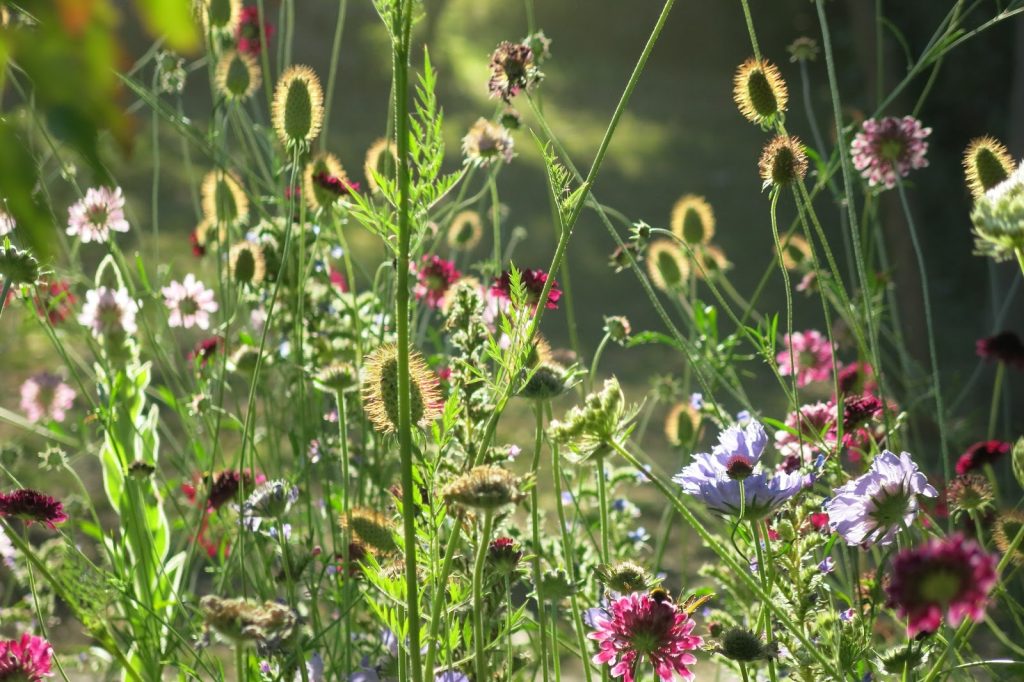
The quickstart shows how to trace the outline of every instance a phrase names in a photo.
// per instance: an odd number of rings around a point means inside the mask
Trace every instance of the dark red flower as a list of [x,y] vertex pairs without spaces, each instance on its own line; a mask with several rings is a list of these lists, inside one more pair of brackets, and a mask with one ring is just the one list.
[[956,474],[961,475],[980,468],[987,464],[993,464],[1010,452],[1012,445],[1008,442],[995,440],[976,442],[961,455],[956,464]]
[[488,548],[488,552],[487,559],[498,573],[502,575],[507,575],[513,572],[523,556],[523,552],[514,539],[510,537],[498,537],[491,542]]
[[849,395],[873,392],[878,387],[874,375],[874,370],[870,364],[861,362],[854,362],[842,367],[838,373],[838,383],[840,392],[844,395]]
[[0,640],[0,680],[32,682],[40,682],[43,678],[52,676],[51,668],[53,652],[52,647],[46,639],[25,633],[19,640]]
[[224,345],[224,338],[220,336],[213,336],[201,340],[196,344],[188,356],[188,360],[192,362],[198,360],[201,367],[205,367],[209,361],[214,355]]
[[844,399],[844,406],[843,427],[845,432],[849,432],[874,420],[882,413],[882,403],[880,399],[872,394],[867,393],[860,395],[853,395]]
[[268,21],[264,21],[263,32],[260,31],[258,6],[250,6],[243,8],[236,34],[238,51],[255,56],[259,55],[265,42],[269,43],[274,34],[275,27]]
[[61,502],[40,492],[30,489],[19,489],[5,494],[0,492],[0,515],[22,519],[28,524],[35,522],[41,523],[55,530],[55,524],[64,522],[69,518],[65,513]]
[[983,551],[976,541],[966,539],[960,532],[943,539],[933,539],[919,547],[902,551],[893,561],[891,579],[885,588],[889,606],[897,609],[900,616],[908,619],[908,634],[912,637],[922,632],[936,632],[945,613],[951,626],[956,627],[966,618],[977,620],[984,618],[989,593],[997,582],[996,557]]
[[[350,542],[348,546],[349,566],[347,573],[350,576],[357,576],[362,574],[361,562],[366,558],[367,552],[364,546],[357,542]],[[337,562],[337,571],[342,574],[346,574],[344,554],[339,552],[334,555]]]
[[976,340],[976,352],[978,356],[986,360],[994,360],[1006,364],[1015,368],[1024,370],[1024,342],[1016,333],[1009,331],[1004,331],[991,337]]
[[[545,284],[548,279],[548,274],[539,269],[527,269],[520,272],[522,283],[527,293],[527,298],[531,305],[535,306],[539,303]],[[511,299],[511,283],[509,271],[503,271],[501,276],[497,278],[491,288],[491,293],[501,298]],[[546,309],[557,309],[557,304],[562,294],[557,282],[553,280],[545,305]]]
[[51,280],[39,286],[34,301],[37,312],[42,316],[46,316],[52,325],[56,325],[66,320],[73,312],[77,299],[70,289],[70,283],[66,280]]
[[340,197],[358,192],[360,186],[358,182],[350,182],[340,178],[331,175],[325,171],[321,171],[314,176],[314,181],[319,187]]
[[205,255],[206,251],[205,245],[200,242],[197,231],[193,230],[189,235],[189,240],[192,253],[197,258]]
[[206,475],[200,484],[200,474],[194,474],[191,483],[183,483],[180,488],[191,504],[196,504],[201,497],[205,497],[207,504],[207,511],[216,511],[224,505],[237,497],[243,483],[247,492],[251,492],[253,488],[266,482],[266,475],[258,474],[254,477],[248,469],[243,472],[231,469],[226,469],[212,475]]

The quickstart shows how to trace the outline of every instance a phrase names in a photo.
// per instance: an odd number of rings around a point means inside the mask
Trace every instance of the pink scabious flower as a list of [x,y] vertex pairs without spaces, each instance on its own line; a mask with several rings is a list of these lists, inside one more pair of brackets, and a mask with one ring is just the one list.
[[161,290],[165,300],[165,306],[169,309],[168,326],[173,327],[182,327],[187,329],[195,326],[205,330],[209,328],[210,320],[209,316],[218,310],[218,305],[214,299],[214,292],[195,278],[193,274],[189,273],[182,282],[173,281]]
[[929,164],[925,156],[929,145],[924,139],[931,133],[931,128],[926,128],[913,116],[864,120],[861,132],[857,133],[851,145],[851,152],[854,166],[868,182],[871,187],[883,185],[885,189],[894,188],[898,175],[905,178],[911,170],[925,167]]
[[454,282],[458,280],[461,274],[456,268],[454,262],[443,259],[436,255],[423,255],[421,267],[417,268],[414,264],[410,264],[410,270],[416,274],[417,281],[413,288],[414,297],[419,300],[424,300],[430,308],[440,308],[447,291]]
[[[30,489],[20,489],[7,493],[0,493],[0,516],[19,518],[30,524],[34,522],[41,523],[55,530],[55,524],[64,522],[69,518],[64,512],[61,502],[40,492]],[[0,680],[5,679],[0,675]]]
[[137,332],[135,317],[139,307],[125,288],[115,289],[102,286],[86,292],[86,299],[78,319],[82,325],[90,328],[94,336],[101,337],[119,333],[130,335]]
[[66,413],[72,406],[77,394],[60,376],[44,372],[30,377],[20,387],[20,407],[30,421],[37,422],[49,417],[57,422],[63,422],[66,417]]
[[268,42],[274,35],[275,27],[269,21],[265,21],[261,32],[260,27],[258,6],[248,6],[242,9],[236,33],[236,43],[239,51],[256,57],[260,55],[264,42]]
[[[549,275],[540,269],[527,269],[520,272],[521,282],[526,290],[528,302],[533,306],[538,305],[546,282]],[[503,271],[501,276],[497,278],[491,288],[491,293],[500,298],[511,299],[511,280],[509,271]],[[546,309],[558,309],[557,304],[562,294],[557,282],[553,280],[545,305]]]
[[190,362],[198,362],[200,367],[205,367],[218,351],[221,350],[224,344],[224,337],[217,335],[200,340],[196,343],[192,351],[190,351],[187,357]]
[[696,657],[691,652],[703,644],[702,637],[690,635],[696,624],[687,613],[669,599],[657,599],[646,593],[634,593],[614,600],[605,608],[597,610],[592,617],[594,631],[587,636],[599,643],[600,651],[591,658],[596,665],[611,665],[611,677],[623,677],[624,682],[633,682],[637,678],[638,668],[646,657],[661,680],[671,681],[676,674],[687,680],[692,680],[695,674],[687,667],[696,663]]
[[780,467],[787,472],[795,471],[803,464],[812,462],[817,453],[834,449],[836,433],[835,429],[837,410],[835,403],[831,401],[803,405],[796,411],[791,412],[786,416],[785,424],[789,429],[778,429],[774,436],[776,447],[783,457],[783,461]]
[[[811,382],[828,380],[832,367],[833,349],[827,338],[814,329],[803,332],[795,332],[785,337],[784,341],[786,348],[776,356],[780,375],[785,376],[796,375],[798,387],[804,387]],[[796,366],[791,365],[791,351]]]
[[1011,451],[1012,446],[1009,442],[997,440],[989,440],[975,443],[968,447],[958,460],[955,467],[957,475],[963,475],[981,468],[987,464],[994,464]]
[[121,188],[89,188],[85,197],[73,205],[69,210],[69,217],[67,235],[79,237],[83,243],[95,242],[100,243],[108,241],[111,231],[124,232],[129,231],[129,224],[125,218],[124,211],[125,202]]
[[908,619],[908,635],[912,637],[922,632],[930,633],[938,630],[944,613],[952,627],[957,627],[966,617],[976,621],[984,618],[988,595],[997,582],[996,557],[987,553],[975,542],[958,533],[943,539],[933,539],[921,546],[900,552],[893,561],[891,579],[886,588],[889,606],[895,608],[901,617]]
[[38,682],[44,678],[54,676],[51,670],[53,651],[51,645],[46,639],[25,633],[19,640],[0,640],[0,680],[22,681],[27,682]]

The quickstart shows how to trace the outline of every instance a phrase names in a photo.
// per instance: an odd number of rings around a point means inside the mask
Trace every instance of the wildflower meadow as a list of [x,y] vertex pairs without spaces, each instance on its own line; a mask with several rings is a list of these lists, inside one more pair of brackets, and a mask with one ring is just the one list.
[[1024,254],[1023,0],[749,0],[621,2],[426,0],[0,0],[0,632],[0,680],[181,680],[405,682],[1024,680],[1024,420],[1021,415]]

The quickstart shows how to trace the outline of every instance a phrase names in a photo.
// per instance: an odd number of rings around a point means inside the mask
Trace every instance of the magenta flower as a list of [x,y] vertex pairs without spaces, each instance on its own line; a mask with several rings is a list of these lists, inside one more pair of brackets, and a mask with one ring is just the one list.
[[239,22],[236,32],[236,43],[239,51],[257,57],[259,56],[264,43],[269,41],[273,36],[275,28],[269,21],[265,21],[261,32],[260,27],[258,6],[249,6],[243,8],[239,16]]
[[53,652],[51,645],[46,639],[25,633],[20,640],[0,640],[0,680],[39,682],[43,678],[52,676],[51,668]]
[[933,539],[919,547],[900,552],[893,561],[891,580],[886,588],[889,606],[897,609],[900,616],[908,619],[908,634],[912,637],[922,632],[934,632],[939,628],[944,613],[952,627],[957,627],[966,617],[977,621],[984,617],[988,596],[997,581],[996,557],[983,551],[978,543],[958,533],[943,539]]
[[1011,451],[1012,446],[1009,442],[997,440],[990,440],[974,443],[961,455],[956,464],[956,471],[959,476],[981,468],[987,464],[994,464]]
[[126,289],[111,289],[107,287],[100,287],[86,292],[86,300],[78,319],[81,324],[92,329],[93,336],[100,337],[121,333],[131,335],[137,331],[135,318],[138,306]]
[[862,131],[856,134],[850,148],[854,165],[871,187],[883,185],[885,189],[894,188],[898,175],[905,178],[911,170],[925,167],[929,164],[925,156],[929,144],[924,140],[931,133],[931,129],[923,127],[920,121],[910,115],[902,118],[888,117],[879,120],[869,119],[863,123]]
[[[533,306],[537,305],[548,277],[547,273],[539,269],[527,269],[520,272],[522,284],[526,290],[528,302]],[[511,299],[511,283],[509,271],[505,271],[495,281],[491,288],[491,293],[500,298]],[[558,286],[557,281],[553,281],[545,305],[546,309],[557,309],[562,293]]]
[[424,300],[430,308],[440,308],[447,291],[454,282],[458,280],[461,274],[456,268],[453,261],[446,260],[434,255],[424,255],[422,259],[422,265],[417,269],[414,264],[410,264],[410,270],[416,274],[417,281],[413,288],[414,296],[419,300]]
[[61,377],[47,372],[42,372],[31,377],[22,384],[20,390],[20,407],[30,421],[37,422],[48,417],[57,422],[63,422],[66,417],[66,413],[72,406],[77,394]]
[[173,281],[161,290],[165,300],[165,306],[169,309],[168,326],[173,327],[182,327],[187,329],[195,326],[205,330],[209,328],[209,315],[218,310],[218,305],[214,299],[214,292],[206,288],[203,283],[195,279],[193,274],[189,273],[182,282]]
[[812,462],[818,453],[832,450],[835,446],[836,433],[835,428],[837,411],[834,403],[830,401],[802,405],[799,410],[788,413],[784,424],[792,430],[778,429],[774,436],[776,447],[783,457],[781,468],[787,472],[795,471],[803,464]]
[[0,493],[0,516],[4,516],[23,519],[28,524],[35,522],[41,523],[55,530],[55,524],[64,522],[69,518],[64,512],[62,503],[56,499],[31,489],[19,489],[8,493]]
[[[803,387],[812,382],[825,380],[829,378],[832,367],[833,347],[819,331],[809,330],[804,332],[796,332],[785,337],[784,341],[786,348],[776,356],[780,375],[786,376],[797,375],[797,387]],[[791,365],[791,351],[796,366]]]
[[596,665],[611,665],[611,677],[623,677],[624,682],[634,682],[644,659],[648,660],[661,680],[672,681],[674,673],[687,680],[692,680],[695,674],[687,667],[696,663],[696,658],[691,652],[703,644],[702,637],[690,635],[696,624],[686,612],[668,599],[657,599],[646,593],[634,593],[614,600],[606,608],[594,610],[591,615],[594,631],[587,636],[599,643],[600,651],[591,658]]
[[919,511],[918,496],[937,497],[937,492],[911,458],[909,453],[903,452],[898,456],[887,450],[877,455],[866,473],[835,490],[834,497],[827,502],[825,509],[829,517],[831,529],[836,532],[851,546],[872,542],[882,545],[889,545],[899,531],[912,525]]
[[838,375],[839,390],[842,394],[847,395],[877,391],[877,382],[875,378],[873,368],[869,363],[859,362],[854,362],[840,368]]
[[129,231],[129,224],[125,218],[124,210],[125,202],[121,188],[98,187],[89,189],[85,197],[70,207],[67,235],[79,237],[83,243],[95,242],[100,243],[108,241],[111,231],[124,232]]

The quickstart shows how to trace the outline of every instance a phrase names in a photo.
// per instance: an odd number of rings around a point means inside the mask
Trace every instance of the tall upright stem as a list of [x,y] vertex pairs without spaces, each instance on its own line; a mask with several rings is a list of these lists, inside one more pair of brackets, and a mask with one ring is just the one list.
[[488,680],[488,669],[486,651],[486,643],[484,639],[483,596],[483,571],[485,559],[493,525],[493,510],[488,509],[484,513],[484,521],[475,559],[473,575],[473,595],[474,649],[475,667],[478,680]]
[[409,274],[411,237],[408,108],[408,79],[411,21],[411,0],[400,0],[395,9],[393,28],[394,43],[393,52],[395,130],[396,134],[398,195],[398,250],[396,305],[398,398],[398,435],[401,465],[402,505],[404,528],[408,647],[413,682],[422,682],[422,672],[420,665],[420,624],[417,576],[417,541],[415,519],[414,480],[413,473],[409,360],[410,352],[409,325]]

